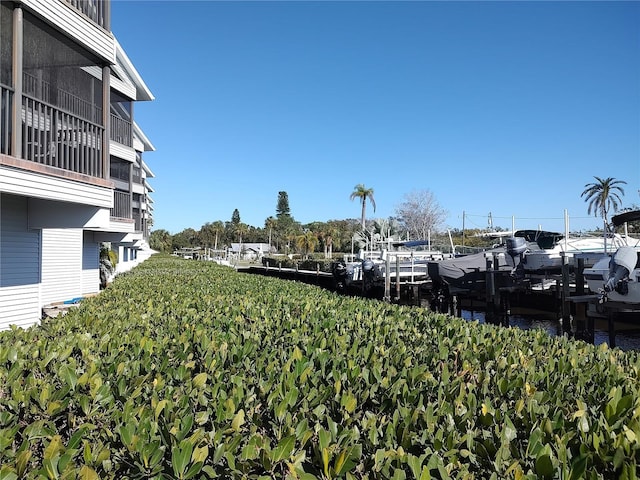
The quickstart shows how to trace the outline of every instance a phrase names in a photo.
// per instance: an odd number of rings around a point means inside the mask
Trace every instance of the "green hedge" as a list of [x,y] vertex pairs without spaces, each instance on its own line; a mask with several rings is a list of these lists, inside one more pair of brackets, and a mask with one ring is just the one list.
[[490,478],[635,478],[640,436],[639,355],[549,336],[541,331],[526,331],[476,324],[419,309],[336,295],[309,285],[242,273],[207,262],[193,262],[157,255],[129,273],[119,276],[109,288],[65,316],[31,329],[0,332],[0,478],[239,478],[365,478],[369,479]]
[[295,257],[291,259],[285,256],[281,257],[262,257],[262,265],[277,268],[297,268],[301,270],[315,271],[319,268],[322,272],[332,272],[332,266],[337,260],[337,256],[333,259],[317,258],[305,259],[305,260]]

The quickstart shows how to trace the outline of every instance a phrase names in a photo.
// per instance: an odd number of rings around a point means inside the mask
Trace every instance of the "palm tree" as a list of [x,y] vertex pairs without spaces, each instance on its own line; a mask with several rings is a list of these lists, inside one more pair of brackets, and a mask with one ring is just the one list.
[[215,233],[214,251],[218,249],[218,244],[219,234],[224,231],[224,226],[222,222],[223,221],[218,220],[218,221],[213,222],[212,227]]
[[352,200],[358,197],[361,201],[362,212],[361,215],[361,222],[362,230],[365,231],[366,208],[366,204],[367,198],[372,205],[375,213],[376,206],[374,196],[374,192],[373,188],[366,188],[363,184],[359,184],[354,187],[354,191],[351,193],[350,198]]
[[242,256],[242,251],[243,247],[242,245],[243,239],[243,235],[245,235],[248,231],[248,225],[241,222],[237,224],[236,224],[234,228],[236,234],[238,234],[239,238],[239,242],[238,258],[239,260]]
[[319,235],[322,241],[324,250],[324,258],[332,258],[332,252],[334,240],[334,236],[336,235],[336,229],[329,225],[326,225],[323,230]]
[[272,234],[273,230],[277,225],[277,220],[273,216],[269,216],[265,221],[265,228],[269,229],[268,230],[268,232],[269,248],[271,249],[272,238]]
[[308,258],[309,253],[313,252],[318,242],[318,237],[314,233],[310,231],[306,231],[306,232],[296,237],[296,243],[299,249],[304,250],[305,258]]
[[235,227],[235,232],[239,237],[239,242],[241,245],[243,237],[243,236],[248,233],[249,227],[247,224],[242,223],[238,223]]
[[585,190],[582,192],[581,197],[586,197],[585,200],[588,204],[588,214],[594,213],[594,216],[600,215],[603,219],[604,241],[604,251],[607,252],[606,237],[608,230],[608,214],[610,210],[616,211],[622,202],[620,194],[624,195],[624,189],[619,185],[627,183],[625,181],[619,180],[609,177],[605,179],[595,176],[596,182],[590,183],[585,185]]

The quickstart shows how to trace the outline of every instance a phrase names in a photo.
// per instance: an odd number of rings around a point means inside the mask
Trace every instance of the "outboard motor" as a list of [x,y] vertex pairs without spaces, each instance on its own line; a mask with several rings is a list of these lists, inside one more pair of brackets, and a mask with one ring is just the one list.
[[610,292],[614,290],[623,295],[628,294],[628,282],[630,274],[636,266],[637,258],[636,250],[632,247],[624,246],[619,248],[611,259],[609,266],[609,275],[605,282],[604,287],[605,292]]
[[368,281],[373,281],[375,274],[374,269],[375,265],[373,261],[369,259],[367,259],[362,262],[363,278],[364,279]]
[[506,239],[506,252],[512,260],[513,266],[512,273],[511,271],[512,276],[522,276],[523,274],[524,255],[528,247],[525,239],[521,237],[511,237]]
[[370,259],[367,259],[362,262],[363,280],[363,286],[365,292],[370,293],[374,285],[376,278],[380,276],[381,274],[379,267]]
[[338,291],[342,291],[346,288],[347,284],[347,278],[348,270],[346,265],[342,260],[333,264],[333,274],[336,288]]

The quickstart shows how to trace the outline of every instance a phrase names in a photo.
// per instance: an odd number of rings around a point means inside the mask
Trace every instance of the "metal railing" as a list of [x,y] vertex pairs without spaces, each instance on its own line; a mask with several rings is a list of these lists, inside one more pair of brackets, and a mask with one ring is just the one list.
[[23,93],[51,104],[50,97],[50,83],[24,71],[23,74]]
[[123,145],[129,146],[129,147],[133,146],[132,137],[132,122],[123,119],[113,114],[110,115],[111,121],[110,128],[110,139]]
[[10,127],[11,123],[11,116],[13,96],[13,92],[9,89],[0,85],[0,153],[6,155],[10,154],[10,147],[11,131]]
[[128,192],[114,191],[114,207],[110,211],[110,216],[120,218],[132,218],[131,201],[131,196]]
[[102,123],[102,108],[98,107],[91,102],[85,100],[64,90],[58,89],[58,103],[61,109],[70,112],[94,123]]
[[56,94],[57,102],[51,102],[51,88],[50,83],[31,74],[23,72],[23,88],[24,94],[36,99],[52,105],[55,103],[55,107],[94,123],[102,123],[102,108],[80,97],[62,89],[56,89]]
[[102,163],[102,141],[104,130],[101,126],[60,110],[48,104],[27,96],[23,96],[22,109],[22,158],[38,163],[95,177],[103,178],[104,174]]

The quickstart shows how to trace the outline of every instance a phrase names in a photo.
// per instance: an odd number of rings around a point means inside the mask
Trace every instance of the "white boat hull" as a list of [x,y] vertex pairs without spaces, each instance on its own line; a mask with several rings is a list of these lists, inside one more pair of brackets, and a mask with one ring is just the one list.
[[[575,258],[579,256],[583,259],[585,267],[589,267],[605,256],[604,249],[604,239],[601,237],[586,237],[584,238],[572,238],[559,241],[557,245],[550,249],[531,250],[524,254],[524,267],[525,271],[544,271],[557,270],[562,268],[563,256],[566,257],[569,264],[576,266]],[[629,239],[620,235],[616,235],[607,239],[607,251],[614,251],[621,246],[626,245],[629,240],[636,243],[639,242],[635,239]]]

